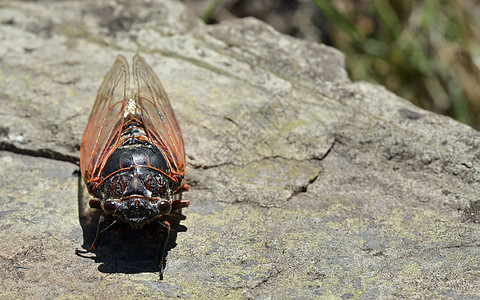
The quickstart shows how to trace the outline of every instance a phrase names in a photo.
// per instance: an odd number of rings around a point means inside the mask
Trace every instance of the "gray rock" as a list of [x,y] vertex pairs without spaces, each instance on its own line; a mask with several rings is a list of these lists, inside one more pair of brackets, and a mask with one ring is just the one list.
[[[0,298],[138,298],[212,298],[306,299],[326,297],[348,299],[437,298],[474,299],[480,293],[478,225],[480,205],[478,201],[479,179],[479,134],[468,126],[419,108],[378,86],[363,82],[352,83],[345,72],[343,55],[334,49],[284,36],[255,19],[244,19],[207,27],[176,1],[112,1],[2,1],[0,12],[0,150],[0,250]],[[139,51],[162,79],[183,130],[188,161],[187,177],[191,206],[184,210],[186,232],[178,232],[175,247],[169,251],[164,281],[159,282],[153,257],[155,243],[141,232],[107,233],[95,259],[77,257],[73,250],[89,244],[96,219],[85,206],[87,196],[74,171],[78,170],[79,142],[101,80],[119,52],[130,58]]]

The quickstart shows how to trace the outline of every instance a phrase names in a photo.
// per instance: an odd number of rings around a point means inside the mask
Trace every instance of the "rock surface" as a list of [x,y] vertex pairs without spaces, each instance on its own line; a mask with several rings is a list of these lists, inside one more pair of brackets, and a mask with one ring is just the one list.
[[[433,298],[474,299],[480,292],[479,197],[480,133],[453,120],[423,110],[377,86],[363,82],[352,83],[345,72],[342,53],[328,47],[293,39],[252,18],[207,27],[176,1],[82,1],[0,1],[0,150],[0,270],[1,298],[189,298],[203,298],[308,299],[316,297],[351,299]],[[188,162],[187,177],[191,206],[182,212],[187,218],[179,223],[188,229],[177,234],[177,246],[169,251],[164,281],[158,281],[150,244],[154,243],[139,233],[108,233],[97,259],[76,257],[73,250],[92,242],[86,225],[80,222],[85,200],[84,191],[78,179],[79,141],[100,82],[119,52],[130,58],[140,51],[162,80],[183,130]]]

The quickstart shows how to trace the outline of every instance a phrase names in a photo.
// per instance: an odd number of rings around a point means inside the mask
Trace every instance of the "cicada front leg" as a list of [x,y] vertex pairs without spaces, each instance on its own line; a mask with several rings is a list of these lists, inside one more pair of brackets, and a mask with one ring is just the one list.
[[176,194],[182,194],[180,193],[184,192],[188,191],[190,187],[189,186],[188,184],[184,184],[182,185],[177,189]]
[[101,215],[97,226],[96,236],[94,241],[88,250],[84,250],[76,249],[75,252],[77,254],[83,254],[92,252],[96,250],[97,249],[100,242],[102,236],[105,231],[116,223],[116,220],[115,220],[104,215]]

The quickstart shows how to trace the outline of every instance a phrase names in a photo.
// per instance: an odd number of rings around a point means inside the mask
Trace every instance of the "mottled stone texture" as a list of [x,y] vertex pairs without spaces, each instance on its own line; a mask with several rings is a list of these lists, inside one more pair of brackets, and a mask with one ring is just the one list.
[[[245,19],[212,26],[205,26],[177,1],[79,1],[0,1],[0,171],[0,298],[178,298],[201,298],[308,299],[316,297],[354,299],[430,298],[471,299],[480,294],[479,191],[479,133],[467,126],[418,108],[378,86],[363,82],[352,83],[345,72],[342,54],[331,48],[298,40],[280,34],[257,20]],[[169,251],[165,280],[159,283],[153,258],[156,242],[140,232],[107,232],[96,259],[80,258],[73,251],[91,242],[96,216],[82,215],[87,198],[78,178],[79,141],[100,82],[119,52],[130,58],[139,51],[162,79],[183,130],[188,162],[187,177],[191,206],[182,213],[187,217],[179,223],[188,229],[177,234],[177,246]]]

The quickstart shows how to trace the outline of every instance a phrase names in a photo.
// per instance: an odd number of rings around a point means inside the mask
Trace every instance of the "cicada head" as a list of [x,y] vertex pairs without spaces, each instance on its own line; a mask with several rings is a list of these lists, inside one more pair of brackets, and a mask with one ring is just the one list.
[[113,216],[129,224],[132,228],[137,229],[141,228],[147,223],[171,212],[171,205],[173,198],[168,178],[160,173],[149,168],[141,167],[133,167],[114,174],[105,180],[101,186],[101,206],[105,213]]

